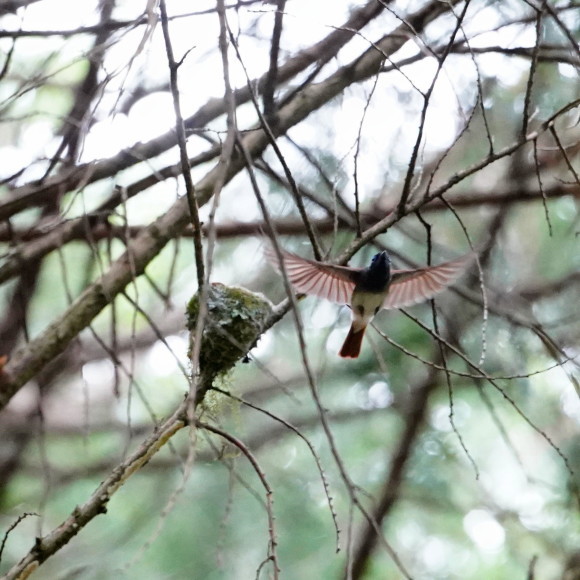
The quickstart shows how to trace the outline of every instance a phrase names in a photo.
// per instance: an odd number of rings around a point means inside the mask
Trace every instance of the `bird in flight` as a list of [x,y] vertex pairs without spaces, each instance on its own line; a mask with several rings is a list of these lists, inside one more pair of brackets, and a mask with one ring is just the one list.
[[[352,310],[352,324],[339,354],[342,358],[358,358],[362,342],[367,326],[380,309],[395,309],[413,305],[430,299],[458,279],[474,256],[473,252],[453,260],[435,266],[405,270],[392,269],[389,255],[385,250],[374,255],[369,266],[365,268],[359,268],[334,265],[303,258],[287,251],[282,251],[284,267],[290,282],[298,292],[314,295],[341,304],[348,304]],[[266,254],[270,262],[279,270],[279,259],[273,248],[267,248]]]

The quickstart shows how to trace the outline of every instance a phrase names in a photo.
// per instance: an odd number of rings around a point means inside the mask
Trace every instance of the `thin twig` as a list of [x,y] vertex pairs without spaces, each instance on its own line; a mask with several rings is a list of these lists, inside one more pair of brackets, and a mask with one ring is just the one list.
[[202,288],[205,278],[204,270],[203,247],[201,237],[201,224],[199,216],[198,202],[195,187],[192,179],[187,150],[187,142],[185,132],[185,126],[181,111],[180,98],[178,84],[178,71],[179,65],[175,60],[169,30],[169,25],[165,0],[160,0],[160,8],[161,22],[170,76],[170,84],[176,120],[175,127],[180,156],[181,171],[184,179],[188,203],[194,234],[194,242],[198,287]]
[[260,480],[266,492],[266,501],[268,521],[268,531],[270,539],[268,551],[268,559],[272,561],[273,565],[273,575],[276,580],[279,576],[280,570],[278,561],[277,550],[278,543],[273,508],[273,492],[267,478],[255,457],[242,441],[225,431],[210,424],[200,421],[196,421],[197,426],[220,436],[240,450],[246,457],[254,469]]

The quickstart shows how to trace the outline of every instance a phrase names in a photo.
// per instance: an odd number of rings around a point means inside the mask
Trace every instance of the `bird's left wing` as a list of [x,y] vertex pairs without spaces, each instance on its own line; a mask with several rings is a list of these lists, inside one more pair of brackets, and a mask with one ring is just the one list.
[[387,296],[381,308],[388,309],[400,308],[422,302],[431,298],[443,290],[459,278],[467,266],[475,258],[475,253],[470,253],[459,258],[431,267],[422,268],[414,270],[392,270],[392,277]]
[[[350,303],[359,269],[328,264],[303,258],[294,254],[281,250],[284,264],[289,280],[297,291],[308,294],[312,294],[333,302],[344,304]],[[273,248],[265,247],[265,255],[276,269],[280,270],[278,257]]]

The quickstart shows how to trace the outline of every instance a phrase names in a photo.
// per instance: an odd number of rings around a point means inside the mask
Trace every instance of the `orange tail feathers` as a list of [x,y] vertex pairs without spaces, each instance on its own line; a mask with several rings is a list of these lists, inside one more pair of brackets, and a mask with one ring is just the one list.
[[351,324],[349,332],[339,353],[340,356],[344,358],[357,358],[360,352],[363,338],[366,330],[366,326],[356,332]]

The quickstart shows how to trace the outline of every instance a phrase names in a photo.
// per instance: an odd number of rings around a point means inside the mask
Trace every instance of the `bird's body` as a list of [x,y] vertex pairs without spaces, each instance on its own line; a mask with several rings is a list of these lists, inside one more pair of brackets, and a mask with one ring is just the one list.
[[352,275],[356,280],[350,303],[352,311],[352,323],[348,334],[339,354],[344,358],[356,358],[359,354],[366,328],[372,319],[381,308],[388,290],[391,279],[390,260],[385,251],[374,256],[370,266]]
[[[306,259],[284,251],[282,255],[285,269],[291,283],[298,291],[319,296],[331,301],[350,305],[352,312],[352,322],[349,332],[339,353],[343,358],[358,358],[363,338],[367,326],[380,309],[400,308],[424,301],[434,296],[456,280],[475,255],[469,254],[437,266],[408,270],[391,270],[390,259],[386,251],[375,254],[368,268],[354,268],[329,264]],[[270,248],[267,252],[268,259],[276,266],[280,263],[274,250]]]

